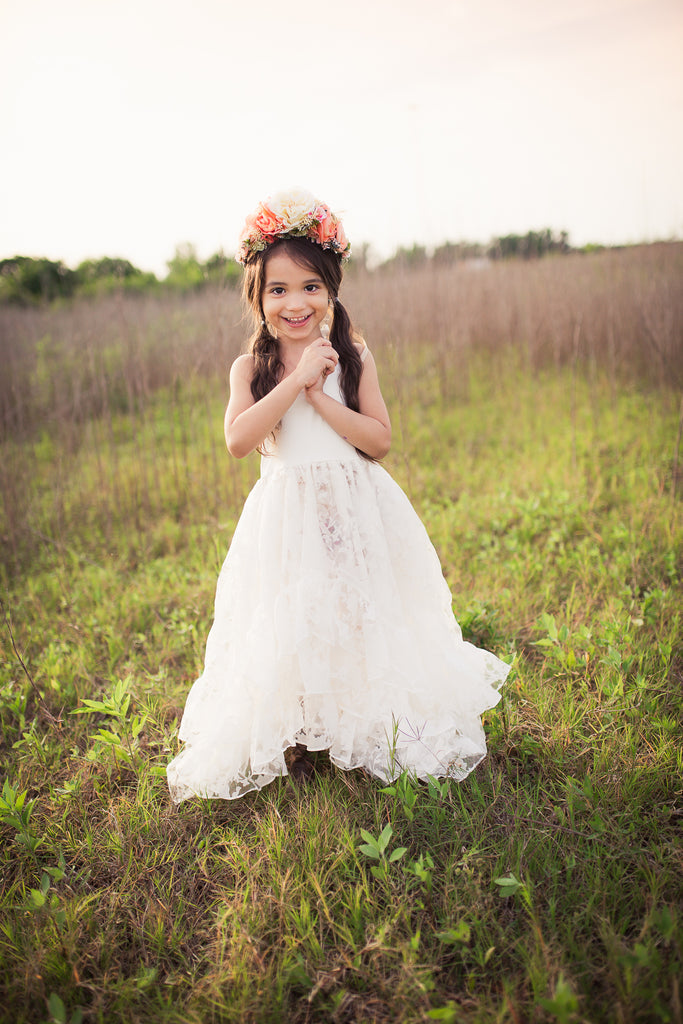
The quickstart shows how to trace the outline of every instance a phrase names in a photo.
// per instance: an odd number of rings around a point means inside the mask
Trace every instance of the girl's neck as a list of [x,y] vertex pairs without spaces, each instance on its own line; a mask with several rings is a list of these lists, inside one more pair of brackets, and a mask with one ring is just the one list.
[[285,369],[285,375],[287,375],[295,369],[303,352],[307,346],[309,342],[301,342],[300,344],[295,342],[278,340],[278,353],[281,361]]

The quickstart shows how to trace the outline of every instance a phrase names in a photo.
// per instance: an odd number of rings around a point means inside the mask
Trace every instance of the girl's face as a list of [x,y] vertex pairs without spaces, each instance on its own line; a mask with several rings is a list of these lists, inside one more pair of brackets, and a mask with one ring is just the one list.
[[275,328],[279,342],[293,342],[307,345],[320,336],[320,326],[328,310],[329,294],[323,280],[314,269],[298,264],[283,252],[276,252],[266,260],[265,283],[261,300],[264,316],[268,324]]

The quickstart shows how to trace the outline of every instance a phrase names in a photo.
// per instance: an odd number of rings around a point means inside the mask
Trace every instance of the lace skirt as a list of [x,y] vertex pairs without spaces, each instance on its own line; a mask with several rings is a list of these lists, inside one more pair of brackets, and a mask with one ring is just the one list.
[[298,741],[314,750],[327,749],[333,763],[343,769],[362,767],[386,782],[406,768],[421,778],[431,775],[464,778],[487,753],[480,713],[496,704],[510,666],[464,640],[451,608],[451,597],[435,551],[420,520],[404,493],[383,468],[358,458],[296,466],[273,465],[257,483],[246,502],[218,581],[214,622],[208,638],[204,671],[189,693],[179,733],[185,747],[166,769],[172,798],[177,803],[191,796],[236,798],[287,773],[283,752]]

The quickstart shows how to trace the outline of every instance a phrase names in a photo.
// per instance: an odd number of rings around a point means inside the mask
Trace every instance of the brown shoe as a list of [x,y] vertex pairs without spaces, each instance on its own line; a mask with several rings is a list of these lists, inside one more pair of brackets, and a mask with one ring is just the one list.
[[307,746],[297,743],[287,760],[289,774],[297,784],[301,784],[311,779],[315,772],[314,765],[308,754]]

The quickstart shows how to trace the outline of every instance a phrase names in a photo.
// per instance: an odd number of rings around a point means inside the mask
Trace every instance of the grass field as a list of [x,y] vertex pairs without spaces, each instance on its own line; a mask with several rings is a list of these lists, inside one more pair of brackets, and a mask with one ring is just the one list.
[[201,669],[216,577],[259,462],[231,462],[221,442],[227,368],[245,334],[234,293],[214,291],[180,300],[109,299],[48,310],[0,311],[3,361],[0,450],[3,640],[0,669],[1,765],[0,1019],[4,1022],[493,1022],[681,1022],[683,847],[681,579],[681,376],[683,365],[682,245],[481,268],[427,268],[348,280],[343,294],[375,353],[394,426],[394,447],[385,464],[410,496],[437,547],[465,636],[514,664],[501,704],[485,718],[490,755],[463,784],[422,784],[405,777],[388,789],[358,772],[340,774],[320,757],[316,779],[300,791],[286,779],[236,802],[190,801],[175,809],[168,797],[164,766],[177,750],[177,725],[188,689]]

